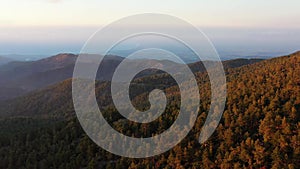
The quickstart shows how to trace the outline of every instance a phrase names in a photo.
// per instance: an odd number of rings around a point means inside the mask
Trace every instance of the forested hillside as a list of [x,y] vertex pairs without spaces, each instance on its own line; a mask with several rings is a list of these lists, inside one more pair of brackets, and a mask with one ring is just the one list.
[[[276,169],[280,168],[295,169],[300,168],[300,52],[286,56],[272,59],[240,67],[232,66],[227,69],[227,98],[225,110],[219,126],[210,139],[203,144],[198,144],[198,138],[209,108],[210,85],[206,72],[195,72],[199,86],[202,101],[198,117],[195,126],[186,138],[179,144],[169,151],[158,156],[144,159],[133,159],[116,156],[100,148],[88,138],[82,130],[80,125],[75,116],[73,108],[71,92],[71,79],[67,80],[55,85],[27,95],[0,103],[1,128],[0,133],[0,168],[33,168],[73,169],[78,168],[160,168],[164,169],[173,168],[220,168],[224,169],[255,168],[269,168]],[[145,99],[149,90],[158,87],[166,91],[169,101],[165,113],[149,125],[144,125],[126,121],[115,109],[110,103],[110,96],[105,91],[109,91],[109,82],[99,82],[96,86],[96,91],[99,102],[106,106],[104,116],[115,129],[127,135],[132,135],[138,137],[143,137],[162,132],[170,126],[175,119],[178,112],[178,101],[180,97],[177,86],[174,86],[174,81],[167,74],[158,74],[135,79],[132,89],[132,101],[138,107],[144,107],[148,104]],[[155,82],[161,82],[161,86],[155,86]]]

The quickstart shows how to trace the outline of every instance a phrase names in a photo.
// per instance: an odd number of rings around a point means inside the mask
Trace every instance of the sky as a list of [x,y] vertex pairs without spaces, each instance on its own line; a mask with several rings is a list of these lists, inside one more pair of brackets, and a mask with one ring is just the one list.
[[215,45],[218,51],[227,55],[253,55],[266,52],[267,54],[276,53],[276,54],[300,50],[300,0],[290,0],[286,1],[280,0],[186,0],[106,0],[10,0],[2,1],[0,7],[0,54],[42,54],[49,55],[64,52],[78,53],[85,42],[92,34],[100,28],[110,23],[123,17],[141,13],[160,13],[172,15],[178,17],[187,21],[201,29]]

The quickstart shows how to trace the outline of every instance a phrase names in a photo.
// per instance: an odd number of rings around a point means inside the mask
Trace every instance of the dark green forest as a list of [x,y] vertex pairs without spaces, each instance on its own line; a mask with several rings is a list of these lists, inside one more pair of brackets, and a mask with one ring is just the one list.
[[[209,109],[210,87],[209,80],[206,72],[194,72],[198,82],[201,98],[200,110],[194,127],[185,139],[172,149],[158,156],[142,159],[134,159],[117,156],[105,151],[92,142],[82,129],[75,115],[72,102],[71,87],[71,79],[59,83],[14,99],[0,102],[0,169],[94,169],[99,168],[113,169],[134,168],[141,169],[147,168],[172,169],[203,168],[238,169],[242,168],[255,169],[296,169],[300,168],[300,52],[290,55],[266,60],[238,67],[226,68],[227,88],[227,99],[225,109],[220,123],[211,138],[203,144],[198,143],[199,135]],[[155,88],[163,89],[167,93],[168,104],[162,116],[149,124],[142,124],[126,121],[117,111],[111,103],[111,99],[108,93],[110,82],[98,82],[96,86],[97,98],[103,108],[103,114],[111,126],[126,135],[138,137],[145,137],[162,132],[172,125],[178,113],[180,94],[174,80],[166,74],[161,73],[135,79],[131,89],[131,96],[133,104],[140,109],[146,109],[149,105],[147,98],[148,93]]]

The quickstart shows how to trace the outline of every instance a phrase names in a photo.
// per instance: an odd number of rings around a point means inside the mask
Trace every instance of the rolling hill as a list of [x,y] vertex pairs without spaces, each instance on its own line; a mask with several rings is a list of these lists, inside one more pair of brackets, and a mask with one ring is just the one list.
[[[17,61],[11,62],[7,64],[0,67],[0,75],[1,79],[0,84],[0,100],[5,100],[14,98],[25,94],[29,92],[37,89],[41,89],[72,77],[74,66],[78,55],[64,53],[66,54],[59,54],[48,58],[35,61],[23,62]],[[120,63],[123,59],[122,57],[114,56],[105,57],[101,65],[97,75],[97,80],[104,81],[110,81],[111,78],[115,69]],[[235,59],[237,60],[224,61],[223,64],[225,69],[237,67],[258,62],[263,60],[260,59]],[[193,72],[201,72],[205,71],[203,64],[199,62],[189,64],[189,66]],[[157,64],[156,60],[141,59],[132,65],[132,67],[137,67],[140,63]],[[145,71],[139,76],[146,76],[157,73],[162,72],[154,70]],[[161,61],[162,66],[167,66],[172,64],[168,61]],[[175,63],[176,69],[180,69],[180,65]]]

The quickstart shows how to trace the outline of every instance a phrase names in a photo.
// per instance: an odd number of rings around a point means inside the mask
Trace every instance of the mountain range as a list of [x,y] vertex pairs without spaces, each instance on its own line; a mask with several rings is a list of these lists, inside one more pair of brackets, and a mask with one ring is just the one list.
[[[53,107],[55,107],[55,112],[72,112],[71,91],[72,75],[74,66],[77,56],[72,54],[60,54],[42,60],[31,62],[12,62],[11,64],[0,67],[0,73],[4,74],[8,72],[11,74],[16,73],[18,81],[17,80],[9,81],[7,82],[18,84],[18,85],[27,88],[15,88],[3,87],[5,83],[2,83],[3,85],[0,89],[3,89],[0,105],[0,114],[9,115],[7,114],[20,115],[25,114],[30,115],[34,115],[53,112]],[[238,74],[246,69],[261,69],[265,65],[267,66],[275,61],[280,59],[287,60],[289,56],[300,56],[300,52],[297,52],[290,55],[283,57],[266,60],[258,59],[239,59],[223,61],[225,72],[232,74]],[[95,90],[99,89],[108,91],[110,83],[109,82],[112,76],[112,72],[123,59],[122,57],[114,56],[104,61],[105,65],[104,70],[104,78],[98,78],[99,83]],[[136,81],[141,81],[145,84],[155,84],[154,80],[161,81],[165,80],[169,87],[176,84],[171,82],[170,79],[164,73],[155,70],[137,77]],[[188,65],[195,75],[205,74],[205,68],[202,62],[196,62]],[[151,64],[156,64],[156,60],[143,60],[141,62],[147,61]],[[64,102],[59,102],[56,100],[64,100]],[[13,69],[13,65],[18,65]],[[7,68],[11,65],[10,69]],[[6,72],[2,70],[8,70]],[[246,73],[251,73],[250,71]],[[7,86],[12,86],[11,84]],[[41,106],[36,106],[37,104]]]
[[[227,82],[227,98],[224,112],[219,124],[211,138],[202,144],[197,141],[210,107],[210,83],[206,72],[201,62],[188,64],[195,76],[200,89],[201,103],[195,125],[186,138],[173,148],[162,154],[152,157],[141,159],[133,159],[114,155],[96,145],[85,133],[75,115],[72,98],[72,72],[77,55],[61,54],[42,60],[31,62],[11,62],[9,67],[5,65],[1,66],[1,75],[7,79],[9,83],[1,87],[9,96],[16,92],[14,97],[0,101],[0,168],[105,168],[109,169],[136,168],[218,168],[222,169],[237,168],[300,168],[299,158],[300,154],[300,127],[299,123],[300,101],[300,51],[285,56],[264,60],[254,60],[242,59],[223,61]],[[108,66],[102,68],[106,75],[103,79],[98,78],[95,88],[98,103],[104,117],[115,130],[131,137],[149,137],[163,132],[171,126],[178,114],[180,93],[174,79],[164,72],[153,70],[149,72],[143,72],[132,81],[131,98],[133,105],[139,109],[145,109],[149,107],[148,97],[149,91],[158,88],[166,92],[168,103],[164,113],[157,119],[150,123],[145,124],[135,123],[125,119],[116,109],[112,103],[110,92],[110,84],[111,72],[123,59],[115,56],[105,61]],[[22,79],[27,86],[23,92],[14,89],[12,84],[22,84]],[[156,60],[140,60],[146,62],[156,63]],[[9,79],[9,75],[15,75],[15,80]],[[25,82],[28,77],[35,80]],[[38,83],[43,78],[47,80]],[[30,87],[31,82],[34,87]]]
[[[0,100],[5,100],[17,97],[25,94],[29,92],[49,86],[67,79],[72,78],[75,63],[78,56],[73,54],[63,53],[43,59],[35,61],[13,61],[6,64],[0,66],[0,75],[1,79],[0,84]],[[113,73],[117,66],[121,63],[124,58],[117,56],[109,56],[104,58],[103,63],[101,63],[97,76],[97,80],[104,81],[110,81],[112,77]],[[229,68],[233,68],[257,62],[262,61],[262,59],[236,59],[234,60],[223,61],[223,65],[225,70]],[[136,67],[142,63],[153,64],[161,64],[166,67],[172,65],[178,67],[175,69],[180,69],[180,64],[176,63],[172,63],[169,61],[163,61],[144,59],[140,59],[135,61],[135,63],[131,66]],[[187,64],[193,72],[201,72],[205,71],[205,68],[201,62]],[[139,74],[140,76],[144,76],[155,73],[161,73],[161,71],[153,70],[143,71],[143,74]]]

